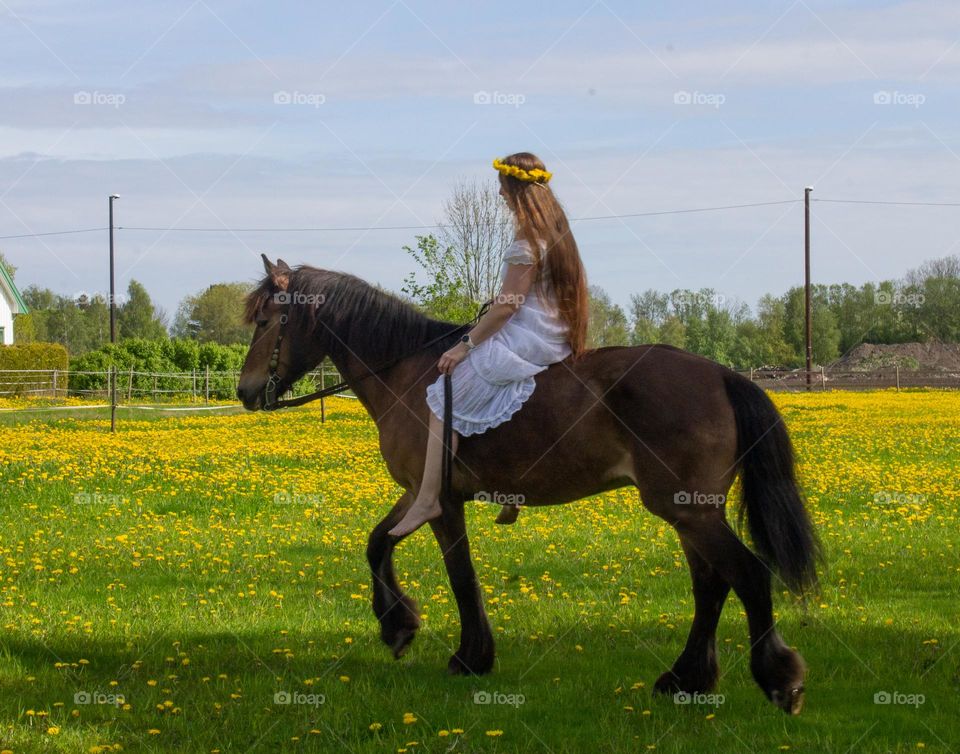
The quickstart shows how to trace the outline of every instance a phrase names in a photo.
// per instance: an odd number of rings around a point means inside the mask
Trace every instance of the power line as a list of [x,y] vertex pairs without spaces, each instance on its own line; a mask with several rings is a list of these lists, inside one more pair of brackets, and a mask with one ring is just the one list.
[[[424,225],[376,226],[308,227],[279,228],[275,227],[247,228],[213,228],[193,227],[175,228],[128,226],[118,226],[119,230],[138,231],[186,232],[232,232],[236,233],[245,232],[338,232],[388,230],[425,230],[449,227],[444,224]],[[636,213],[607,215],[572,218],[570,222],[579,222],[616,219],[623,219],[664,215],[705,212],[798,203],[798,199],[707,207],[655,211]]]
[[13,235],[0,236],[0,240],[28,238],[63,235],[86,233],[109,230],[105,227],[96,228],[75,229],[59,231]]
[[812,198],[812,201],[817,202],[848,204],[884,205],[891,206],[920,206],[943,207],[960,207],[960,203],[942,203],[934,202],[900,201],[866,200]]

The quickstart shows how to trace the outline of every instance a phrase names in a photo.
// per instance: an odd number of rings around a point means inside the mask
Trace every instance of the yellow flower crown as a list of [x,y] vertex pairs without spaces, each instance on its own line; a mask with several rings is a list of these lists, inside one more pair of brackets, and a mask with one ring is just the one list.
[[525,170],[516,166],[504,164],[500,159],[494,159],[492,164],[495,169],[502,174],[511,176],[525,182],[542,183],[547,183],[552,177],[552,173],[548,171],[539,169]]

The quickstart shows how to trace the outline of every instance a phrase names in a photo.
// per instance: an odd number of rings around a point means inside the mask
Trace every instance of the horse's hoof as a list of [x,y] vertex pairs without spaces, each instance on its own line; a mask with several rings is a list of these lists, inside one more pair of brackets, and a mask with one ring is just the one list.
[[770,697],[772,702],[778,707],[788,714],[793,715],[798,715],[802,710],[804,702],[804,696],[805,690],[803,684],[790,689],[785,692],[778,690],[772,691]]
[[716,685],[717,673],[707,676],[701,673],[697,676],[681,675],[672,669],[660,675],[654,685],[652,693],[666,695],[674,695],[679,692],[691,693],[706,693],[712,690]]
[[453,675],[483,675],[491,672],[493,665],[493,657],[491,652],[490,657],[482,657],[475,660],[463,660],[458,653],[452,656],[448,663],[448,674]]
[[397,630],[390,644],[391,651],[395,659],[400,659],[406,652],[416,635],[416,629],[402,628]]

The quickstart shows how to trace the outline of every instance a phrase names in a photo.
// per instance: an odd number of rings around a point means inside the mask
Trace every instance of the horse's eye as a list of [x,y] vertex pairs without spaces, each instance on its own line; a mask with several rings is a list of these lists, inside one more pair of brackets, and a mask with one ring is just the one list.
[[269,321],[268,319],[263,318],[256,320],[256,325],[260,328],[264,328],[268,325]]

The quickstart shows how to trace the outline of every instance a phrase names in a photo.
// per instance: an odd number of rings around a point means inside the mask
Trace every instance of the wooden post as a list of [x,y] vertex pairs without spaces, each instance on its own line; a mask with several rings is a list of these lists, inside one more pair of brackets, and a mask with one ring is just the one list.
[[156,402],[157,384],[157,375],[158,374],[154,373],[153,378],[153,388],[151,396],[154,402]]
[[823,365],[821,365],[820,369],[821,385],[821,389],[825,391],[825,370]]
[[750,381],[753,382],[754,380],[754,369],[752,366],[750,369]]
[[207,365],[205,369],[205,398],[204,400],[205,404],[209,404],[210,380],[210,374],[209,365]]
[[52,377],[53,387],[53,394],[54,400],[57,396],[58,384],[59,370],[54,368]]
[[899,393],[901,387],[900,382],[900,367],[898,363],[896,366],[896,389]]
[[128,403],[132,402],[132,388],[134,377],[134,368],[131,366],[129,374],[128,388],[127,395]]

